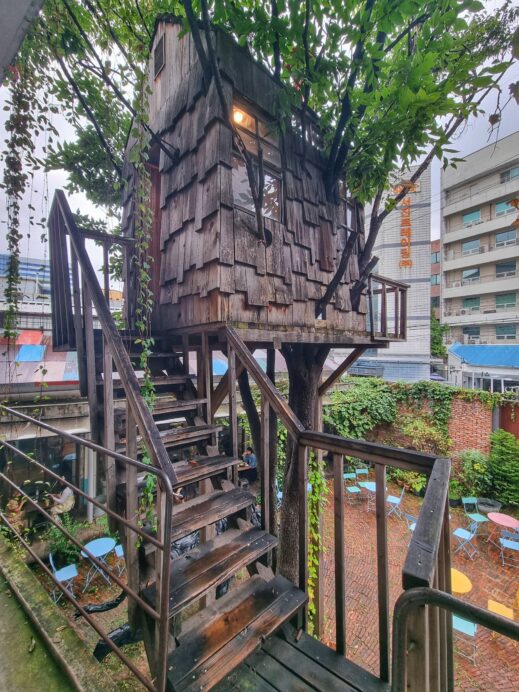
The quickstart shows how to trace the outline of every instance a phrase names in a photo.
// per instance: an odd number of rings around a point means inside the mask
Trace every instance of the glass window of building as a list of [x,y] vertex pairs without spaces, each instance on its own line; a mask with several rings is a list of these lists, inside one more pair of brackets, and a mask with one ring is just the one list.
[[434,308],[439,308],[440,306],[440,300],[439,296],[435,296],[431,297],[431,307]]
[[497,310],[501,309],[516,308],[516,293],[508,293],[496,295],[495,300],[495,306]]
[[[268,124],[246,110],[240,105],[233,105],[233,118],[247,149],[256,160],[260,146],[263,154],[264,169],[263,216],[279,221],[281,220],[281,158],[277,134]],[[242,157],[236,152],[232,158],[232,178],[233,192],[235,205],[254,213],[254,205],[245,164]]]
[[470,269],[463,270],[462,275],[462,283],[465,284],[471,283],[479,281],[480,277],[480,268],[472,268]]
[[496,278],[510,277],[515,276],[516,272],[516,261],[514,260],[500,263],[496,263]]
[[440,261],[440,252],[438,251],[431,253],[431,263],[439,263]]
[[481,221],[481,210],[480,209],[467,213],[463,214],[463,225],[468,226],[472,225]]
[[519,178],[519,166],[515,166],[503,172],[500,175],[500,182],[503,183],[509,182],[509,181],[514,179]]
[[480,308],[480,297],[478,296],[476,297],[465,297],[463,300],[463,309],[468,310],[479,310]]
[[496,340],[516,340],[517,326],[516,324],[505,324],[503,325],[496,325],[495,330]]
[[496,233],[495,238],[495,247],[502,247],[508,245],[512,245],[516,243],[517,236],[517,232],[514,228],[509,230],[498,233]]
[[439,285],[440,283],[440,275],[438,274],[432,274],[431,277],[431,285]]
[[515,211],[513,206],[511,206],[508,202],[504,201],[502,202],[496,203],[495,208],[495,213],[496,217],[512,213]]
[[474,254],[479,253],[480,249],[480,242],[479,238],[474,240],[469,240],[462,243],[462,255]]
[[462,331],[463,335],[466,336],[471,337],[475,337],[479,338],[480,334],[480,327],[476,325],[470,325],[462,327]]

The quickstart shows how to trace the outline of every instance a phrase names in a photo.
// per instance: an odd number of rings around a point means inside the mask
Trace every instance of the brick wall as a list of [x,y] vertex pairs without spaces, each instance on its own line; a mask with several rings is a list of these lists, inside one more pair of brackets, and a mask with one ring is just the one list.
[[455,457],[467,449],[475,449],[485,453],[490,452],[490,436],[492,432],[492,410],[479,401],[466,401],[455,398],[452,402],[449,426],[449,435],[452,440],[451,456]]

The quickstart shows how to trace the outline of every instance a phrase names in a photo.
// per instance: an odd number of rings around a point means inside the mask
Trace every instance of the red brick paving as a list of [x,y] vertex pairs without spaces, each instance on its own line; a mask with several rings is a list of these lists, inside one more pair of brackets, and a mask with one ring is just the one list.
[[[379,666],[376,558],[375,516],[373,511],[367,512],[365,501],[357,506],[346,503],[345,516],[346,549],[347,657],[376,674]],[[456,689],[466,692],[470,690],[504,690],[508,692],[519,690],[519,646],[511,640],[478,626],[476,666],[455,653],[456,677]],[[473,562],[458,554],[452,556],[452,565],[468,576],[473,585],[472,591],[462,598],[486,609],[489,598],[513,608],[519,586],[519,568],[502,567],[496,547],[489,550],[485,537],[478,540],[479,554]],[[324,640],[333,646],[335,640],[335,618],[332,487],[330,483],[327,507],[324,514],[325,576]],[[391,611],[401,590],[401,572],[410,537],[405,521],[391,517],[388,520],[388,565]],[[407,493],[403,501],[405,511],[416,516],[422,500]],[[451,511],[451,529],[467,525],[463,511],[456,508]],[[519,617],[519,609],[515,609],[515,619]]]

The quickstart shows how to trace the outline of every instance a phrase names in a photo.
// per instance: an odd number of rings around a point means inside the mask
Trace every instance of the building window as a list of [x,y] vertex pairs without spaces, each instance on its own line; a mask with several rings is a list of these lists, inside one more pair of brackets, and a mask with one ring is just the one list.
[[465,297],[463,300],[463,310],[480,311],[480,297],[479,296],[475,297]]
[[516,245],[517,233],[515,229],[511,229],[500,233],[496,233],[495,238],[495,247],[503,247],[507,245]]
[[467,255],[479,253],[480,249],[480,239],[474,240],[469,240],[462,243],[462,255]]
[[506,294],[495,295],[495,304],[496,310],[504,310],[516,307],[516,293],[506,293]]
[[472,268],[470,269],[463,270],[462,275],[462,284],[466,284],[475,283],[480,280],[480,268]]
[[162,70],[165,64],[165,38],[163,34],[159,40],[155,48],[154,53],[154,78],[156,78]]
[[468,325],[470,326],[465,326],[462,328],[462,332],[464,336],[468,337],[479,338],[480,336],[480,327],[476,325]]
[[512,261],[504,262],[500,263],[496,263],[496,278],[512,277],[516,275],[516,260]]
[[431,262],[432,264],[441,262],[440,261],[440,252],[438,251],[431,253]]
[[[247,112],[240,106],[233,106],[233,118],[247,149],[256,161],[260,146],[262,150],[264,166],[263,216],[279,221],[281,220],[281,160],[280,151],[277,145],[277,137],[265,122]],[[236,153],[232,156],[232,176],[233,192],[235,205],[254,213],[254,205],[245,164],[242,157]]]
[[504,325],[496,325],[495,329],[496,339],[499,340],[516,340],[516,324],[506,324]]
[[514,207],[509,204],[508,202],[504,201],[505,202],[496,203],[495,208],[495,213],[496,217],[505,215],[514,212]]
[[514,179],[519,178],[519,166],[515,166],[503,172],[500,175],[500,182],[503,183],[509,182],[509,181]]
[[440,283],[440,274],[435,274],[431,275],[431,285],[439,285]]
[[474,211],[467,213],[463,215],[463,226],[470,226],[479,223],[481,220],[481,210],[479,209]]
[[435,297],[431,297],[431,307],[436,309],[440,307],[440,297],[438,296],[433,296]]

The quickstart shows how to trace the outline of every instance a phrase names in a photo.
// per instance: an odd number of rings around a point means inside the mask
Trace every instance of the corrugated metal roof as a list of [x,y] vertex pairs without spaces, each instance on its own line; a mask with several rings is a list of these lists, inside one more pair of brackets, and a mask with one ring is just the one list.
[[491,367],[500,367],[519,368],[519,345],[489,345],[467,344],[455,343],[448,350],[467,363],[473,365]]

